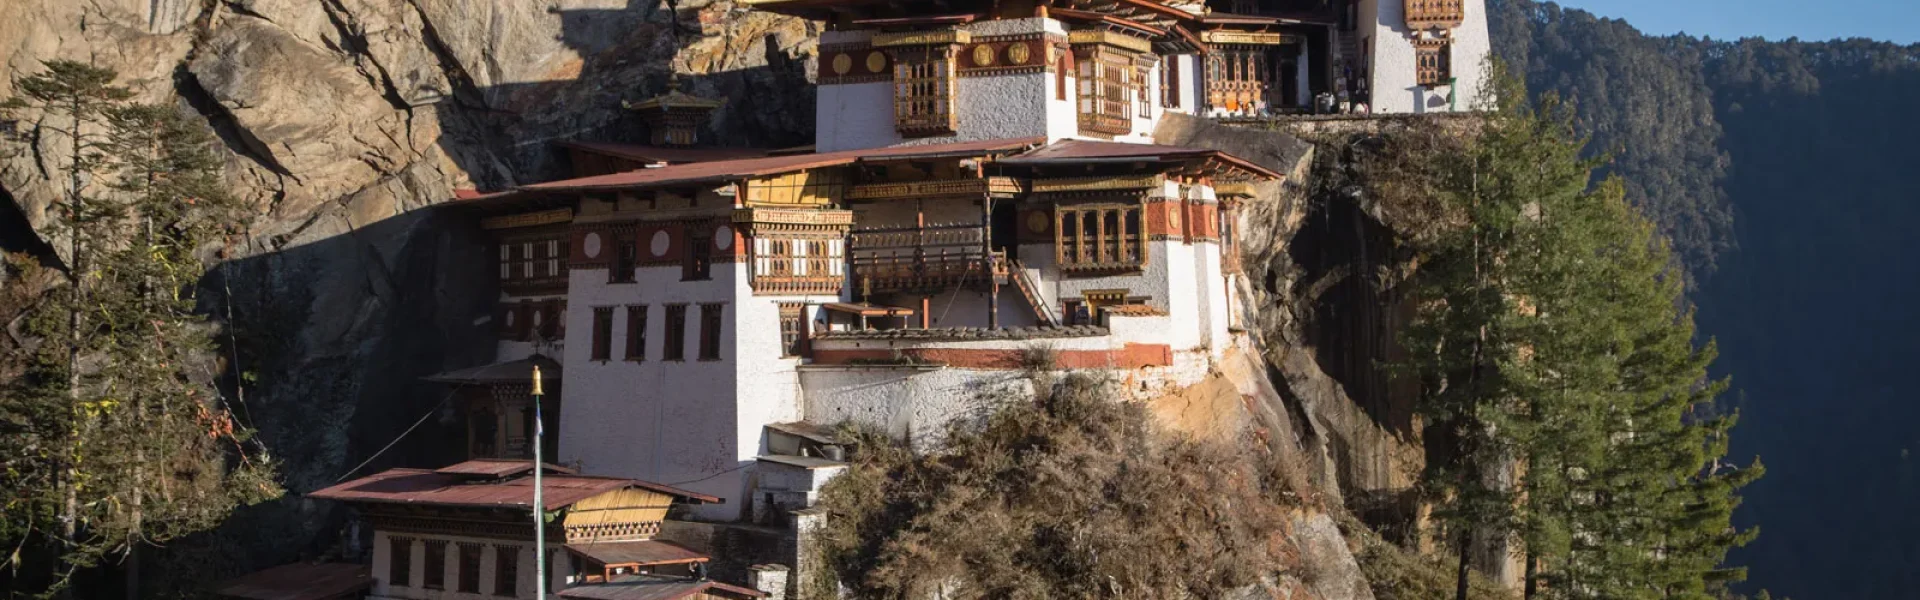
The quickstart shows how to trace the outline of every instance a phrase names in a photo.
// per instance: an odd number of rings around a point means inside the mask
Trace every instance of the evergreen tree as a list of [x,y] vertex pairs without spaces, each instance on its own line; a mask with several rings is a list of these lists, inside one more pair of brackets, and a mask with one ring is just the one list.
[[205,271],[199,253],[232,225],[235,214],[221,187],[208,133],[171,108],[135,104],[113,71],[75,62],[50,61],[45,72],[17,81],[21,95],[0,105],[11,113],[36,115],[34,134],[43,149],[59,148],[69,189],[52,214],[50,233],[65,238],[57,288],[25,308],[25,332],[38,341],[6,358],[22,366],[21,375],[0,389],[0,424],[7,464],[0,481],[6,524],[0,530],[17,548],[37,539],[48,544],[41,561],[14,560],[51,594],[66,591],[76,573],[115,558],[136,557],[128,565],[129,592],[137,583],[137,548],[213,527],[237,506],[278,496],[272,465],[246,428],[236,425],[214,381],[212,326],[194,312],[194,286]]
[[1433,391],[1422,405],[1430,425],[1428,486],[1441,505],[1435,514],[1458,545],[1463,568],[1474,551],[1500,562],[1510,541],[1524,549],[1524,593],[1531,598],[1711,598],[1719,582],[1743,575],[1720,567],[1728,550],[1752,538],[1729,523],[1739,488],[1760,475],[1760,468],[1731,469],[1720,466],[1733,418],[1694,415],[1726,387],[1724,382],[1702,383],[1715,349],[1695,345],[1691,313],[1681,312],[1684,280],[1651,226],[1626,200],[1625,188],[1616,178],[1590,185],[1597,160],[1584,159],[1569,111],[1550,94],[1533,108],[1518,83],[1503,79],[1500,100],[1466,150],[1445,158],[1435,186],[1463,223],[1430,247],[1420,278],[1427,303],[1408,338],[1409,348],[1425,349],[1413,363]]

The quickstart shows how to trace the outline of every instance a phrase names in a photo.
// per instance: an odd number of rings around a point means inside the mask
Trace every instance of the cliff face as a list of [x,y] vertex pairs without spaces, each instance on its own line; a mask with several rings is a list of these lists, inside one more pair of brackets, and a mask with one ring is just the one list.
[[[479,320],[492,312],[488,263],[470,254],[486,247],[420,208],[451,199],[459,188],[491,189],[558,175],[551,139],[632,139],[639,125],[618,104],[663,92],[671,71],[691,93],[736,99],[716,114],[717,142],[776,146],[808,143],[812,126],[812,95],[793,92],[806,87],[813,30],[804,21],[745,11],[725,1],[553,0],[534,2],[427,0],[12,0],[0,22],[0,97],[14,95],[12,80],[40,70],[43,59],[73,59],[117,69],[146,101],[178,105],[200,115],[217,131],[226,151],[229,183],[255,215],[205,285],[209,311],[232,321],[237,371],[250,380],[241,411],[284,463],[289,492],[304,492],[332,483],[417,422],[419,428],[358,472],[439,461],[456,433],[443,390],[418,383],[418,376],[489,359],[491,335]],[[169,557],[177,566],[216,565],[215,574],[280,562],[332,545],[326,507],[292,499],[242,513],[221,534],[174,545]],[[39,239],[51,201],[64,192],[59,153],[36,148],[0,159],[0,249],[51,252]],[[36,116],[18,125],[30,134]]]
[[[421,208],[449,200],[461,188],[493,189],[559,175],[552,140],[633,140],[640,128],[618,103],[663,92],[670,72],[693,94],[731,99],[715,116],[716,142],[779,147],[810,142],[814,109],[808,86],[815,29],[803,21],[749,12],[726,1],[563,0],[496,2],[436,0],[13,0],[0,27],[1,96],[13,95],[11,80],[39,70],[42,59],[77,59],[117,69],[150,101],[177,104],[202,116],[221,136],[231,185],[256,215],[206,282],[207,309],[231,323],[234,372],[249,382],[239,409],[283,462],[288,490],[297,494],[388,466],[447,463],[460,433],[440,387],[419,383],[419,376],[491,358],[492,273],[480,239]],[[1411,229],[1405,218],[1342,178],[1342,156],[1289,136],[1172,118],[1159,134],[1160,142],[1220,148],[1293,173],[1289,184],[1271,186],[1246,214],[1244,298],[1261,316],[1250,324],[1264,355],[1226,368],[1241,400],[1191,404],[1182,420],[1251,429],[1308,470],[1331,506],[1362,514],[1394,510],[1419,461],[1409,416],[1375,366],[1389,355],[1394,327],[1406,313],[1394,290],[1406,266],[1393,241]],[[161,572],[210,577],[288,561],[336,546],[329,507],[294,499],[242,512],[219,533],[172,545]],[[50,201],[63,192],[57,151],[0,157],[1,249],[47,248],[21,238],[43,230]],[[1307,586],[1320,598],[1369,598],[1346,547],[1351,545],[1328,514],[1306,513],[1294,525],[1302,561],[1333,564]]]

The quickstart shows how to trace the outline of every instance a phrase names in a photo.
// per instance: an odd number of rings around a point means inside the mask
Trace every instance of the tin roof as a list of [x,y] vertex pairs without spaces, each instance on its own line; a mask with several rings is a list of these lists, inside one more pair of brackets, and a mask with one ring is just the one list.
[[[308,497],[349,502],[478,508],[532,508],[532,477],[524,476],[478,482],[469,474],[444,473],[420,469],[397,468],[308,493]],[[640,488],[674,496],[684,501],[700,503],[722,503],[719,498],[660,484],[630,479],[564,474],[543,477],[544,503],[548,509],[558,509],[601,494],[625,488]]]
[[898,316],[915,314],[914,309],[909,308],[885,306],[863,303],[852,303],[831,302],[820,305],[827,310],[863,316]]
[[215,595],[248,600],[329,600],[354,596],[371,587],[374,582],[366,565],[338,563],[294,563],[258,571],[222,582],[213,591]]
[[[532,472],[532,462],[527,460],[507,459],[475,459],[434,470],[433,472],[442,474],[486,478],[498,478],[523,475]],[[578,474],[575,470],[548,463],[544,465],[544,473],[570,475]]]
[[765,428],[824,444],[841,444],[845,442],[838,437],[832,428],[812,423],[801,421],[794,422],[773,423],[765,425]]
[[608,583],[577,585],[560,591],[559,597],[592,600],[678,600],[694,597],[698,594],[707,594],[721,597],[742,599],[764,597],[764,592],[713,581],[702,581],[653,575],[628,575],[619,577]]
[[1216,160],[1252,178],[1265,179],[1281,179],[1282,175],[1269,169],[1219,150],[1174,146],[1079,140],[1060,141],[1013,157],[998,160],[1000,164],[1029,165],[1076,164],[1106,162],[1179,162],[1194,160]]
[[801,468],[810,470],[817,469],[850,466],[847,462],[818,457],[811,457],[784,455],[761,455],[756,457],[757,460]]
[[565,546],[569,551],[603,565],[632,565],[647,566],[680,564],[710,561],[710,557],[674,543],[656,540],[585,543],[569,544]]
[[560,146],[611,157],[649,163],[661,163],[676,164],[764,157],[769,154],[768,150],[747,148],[690,148],[602,142],[562,141]]
[[785,155],[733,160],[697,162],[521,186],[523,191],[587,191],[650,187],[680,184],[735,181],[757,176],[777,174],[807,169],[845,165],[863,161],[899,160],[1010,153],[1046,142],[1044,138],[1035,137],[893,147],[810,154]]

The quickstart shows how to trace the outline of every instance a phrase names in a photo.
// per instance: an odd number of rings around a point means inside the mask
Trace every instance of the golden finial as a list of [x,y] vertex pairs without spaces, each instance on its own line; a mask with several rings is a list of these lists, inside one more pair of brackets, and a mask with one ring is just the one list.
[[532,389],[531,394],[537,396],[543,395],[541,372],[539,366],[535,365],[532,372]]

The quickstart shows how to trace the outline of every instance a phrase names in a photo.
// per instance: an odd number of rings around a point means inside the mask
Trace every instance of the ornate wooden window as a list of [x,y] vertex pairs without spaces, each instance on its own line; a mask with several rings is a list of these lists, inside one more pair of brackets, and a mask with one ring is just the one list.
[[894,106],[896,130],[904,136],[914,137],[950,134],[957,130],[957,118],[955,101],[955,89],[957,70],[953,47],[949,45],[934,45],[921,47],[904,47],[893,50],[894,72]]
[[1113,135],[1123,135],[1132,131],[1132,113],[1134,68],[1129,57],[1095,47],[1086,51],[1078,62],[1079,100],[1079,129],[1084,133],[1095,133]]
[[390,558],[388,566],[387,582],[389,586],[412,587],[411,574],[411,552],[414,538],[394,536],[389,538],[389,548]]
[[779,308],[781,351],[781,357],[792,357],[801,355],[802,330],[805,325],[804,303],[780,303]]
[[566,245],[557,233],[538,237],[519,237],[502,241],[499,246],[500,278],[504,292],[522,294],[564,290],[567,272]]
[[626,340],[624,358],[630,361],[645,361],[645,356],[647,323],[650,306],[644,305],[628,305],[626,309]]
[[754,238],[753,282],[756,293],[780,295],[807,294],[837,294],[844,282],[842,257],[844,246],[841,239],[775,237],[764,236]]
[[1166,108],[1177,108],[1181,102],[1180,93],[1180,75],[1179,68],[1181,56],[1171,55],[1163,59],[1160,70],[1161,105]]
[[720,360],[721,337],[724,323],[723,318],[724,304],[714,303],[700,304],[700,318],[701,322],[698,359],[704,361],[711,361]]
[[1056,260],[1063,270],[1073,272],[1138,270],[1146,263],[1146,239],[1142,225],[1142,204],[1094,204],[1056,207]]
[[1419,39],[1414,42],[1416,54],[1418,84],[1427,87],[1447,85],[1452,76],[1450,66],[1450,41],[1443,39]]
[[593,326],[591,354],[591,360],[601,361],[610,360],[610,350],[613,307],[593,307]]
[[1406,23],[1411,30],[1440,29],[1452,29],[1458,27],[1464,22],[1465,8],[1463,0],[1402,0]]
[[493,589],[493,595],[503,597],[515,597],[517,593],[519,545],[495,545],[495,563]]
[[684,361],[687,304],[670,304],[665,306],[665,335],[662,359],[668,361]]
[[713,246],[712,232],[702,230],[688,236],[687,245],[683,260],[683,281],[700,280],[709,280],[711,276],[711,269]]
[[445,589],[446,548],[447,542],[443,540],[425,540],[425,570],[422,587],[429,589]]
[[1207,55],[1207,102],[1213,108],[1238,113],[1254,113],[1267,109],[1266,96],[1274,74],[1269,72],[1268,50],[1265,46],[1222,45]]
[[482,562],[481,557],[482,546],[477,543],[462,542],[457,544],[458,556],[457,591],[462,593],[475,594],[479,593],[479,573]]

